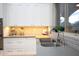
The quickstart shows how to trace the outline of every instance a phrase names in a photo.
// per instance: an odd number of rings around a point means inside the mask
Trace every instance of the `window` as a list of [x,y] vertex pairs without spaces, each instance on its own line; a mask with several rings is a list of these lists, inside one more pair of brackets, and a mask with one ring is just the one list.
[[77,10],[69,16],[69,23],[70,23],[72,27],[71,31],[77,33],[79,33],[79,9]]
[[65,21],[64,23],[65,19],[64,17],[60,17],[60,24],[63,28],[64,26]]

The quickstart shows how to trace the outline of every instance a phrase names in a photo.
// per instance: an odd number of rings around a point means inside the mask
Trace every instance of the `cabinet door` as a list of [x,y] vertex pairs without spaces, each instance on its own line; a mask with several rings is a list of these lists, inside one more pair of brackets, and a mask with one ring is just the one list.
[[15,52],[20,51],[23,52],[21,51],[31,52],[35,52],[36,50],[36,39],[34,38],[5,38],[4,41],[4,50],[7,51],[15,51]]
[[[5,11],[3,17],[4,15],[4,26],[47,26],[51,25],[52,27],[52,23],[54,27],[55,23],[55,13],[54,15],[55,11],[54,8],[55,10],[55,6],[52,4],[7,4],[4,6],[5,8],[4,7]],[[53,15],[52,13],[53,11]]]

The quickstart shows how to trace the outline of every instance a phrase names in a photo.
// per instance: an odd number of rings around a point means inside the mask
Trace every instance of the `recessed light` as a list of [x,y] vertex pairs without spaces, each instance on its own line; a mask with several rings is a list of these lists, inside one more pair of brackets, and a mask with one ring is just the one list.
[[79,4],[76,4],[76,7],[79,7]]

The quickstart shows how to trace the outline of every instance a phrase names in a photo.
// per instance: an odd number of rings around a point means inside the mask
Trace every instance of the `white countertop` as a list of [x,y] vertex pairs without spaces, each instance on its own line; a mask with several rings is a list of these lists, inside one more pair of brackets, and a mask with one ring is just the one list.
[[74,33],[64,32],[64,36],[71,37],[77,39],[79,39],[79,34]]

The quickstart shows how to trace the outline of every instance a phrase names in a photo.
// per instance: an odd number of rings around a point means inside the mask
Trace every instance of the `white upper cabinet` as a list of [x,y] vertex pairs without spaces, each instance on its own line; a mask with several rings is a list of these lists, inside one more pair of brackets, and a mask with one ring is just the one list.
[[35,3],[30,4],[30,3],[25,4],[21,3],[22,4],[4,4],[3,7],[4,11],[3,9],[4,13],[3,12],[4,20],[4,26],[48,26],[53,24],[51,23],[55,24],[55,8],[53,4],[48,4],[50,3],[46,4],[48,3],[41,4],[43,3],[39,4],[41,3],[37,3],[33,4]]

